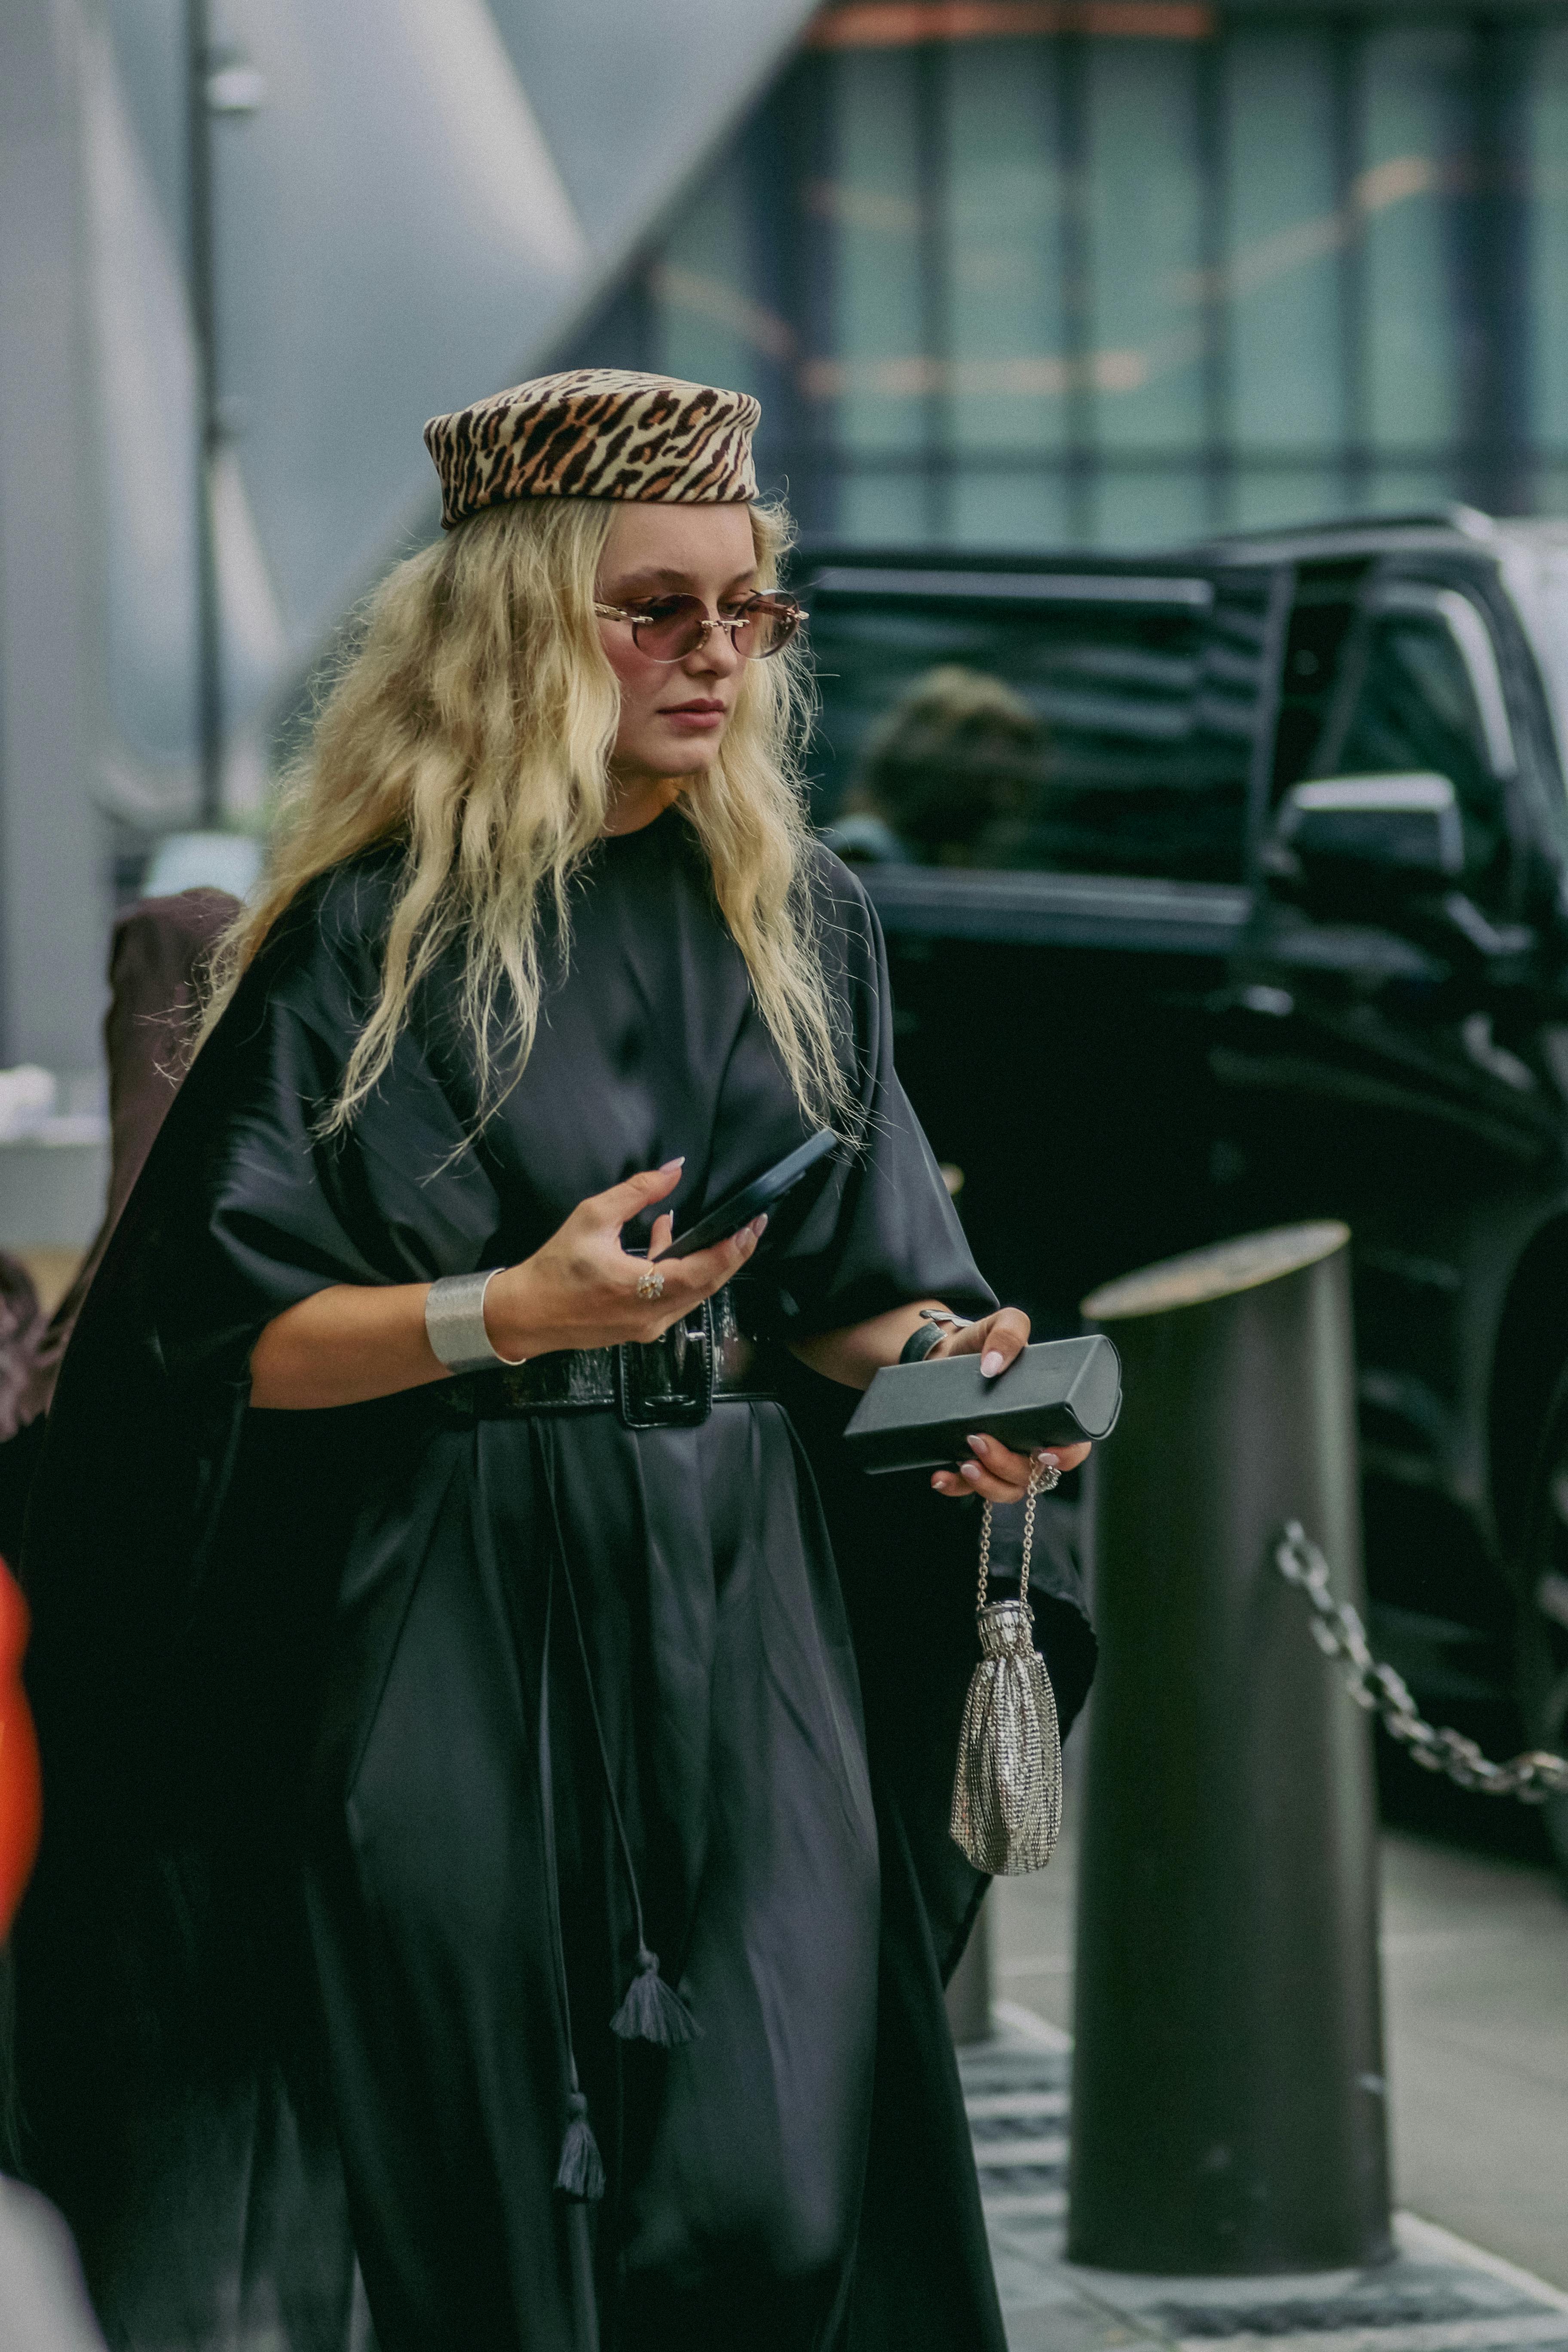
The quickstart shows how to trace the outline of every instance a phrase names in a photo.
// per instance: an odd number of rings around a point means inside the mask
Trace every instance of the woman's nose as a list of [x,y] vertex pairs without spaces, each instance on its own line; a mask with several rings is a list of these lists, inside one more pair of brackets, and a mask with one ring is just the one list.
[[727,627],[717,625],[710,627],[703,642],[688,658],[687,667],[727,677],[738,668],[742,658],[736,650],[731,632]]

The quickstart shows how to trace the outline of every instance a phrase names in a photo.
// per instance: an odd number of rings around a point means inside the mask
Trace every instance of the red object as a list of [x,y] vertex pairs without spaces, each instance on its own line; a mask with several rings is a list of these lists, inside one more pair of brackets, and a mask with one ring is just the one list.
[[27,1643],[30,1622],[26,1602],[4,1562],[0,1560],[0,1941],[5,1937],[33,1867],[41,1831],[41,1784],[37,1748],[33,1721],[21,1680],[21,1664]]

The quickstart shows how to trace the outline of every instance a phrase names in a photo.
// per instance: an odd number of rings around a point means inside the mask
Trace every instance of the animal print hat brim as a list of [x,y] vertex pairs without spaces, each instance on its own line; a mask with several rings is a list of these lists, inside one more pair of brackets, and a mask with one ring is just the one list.
[[488,506],[547,496],[647,502],[718,504],[751,501],[757,492],[750,440],[762,414],[757,400],[746,394],[636,372],[580,369],[533,380],[426,423],[423,435],[442,483],[444,528],[448,530]]

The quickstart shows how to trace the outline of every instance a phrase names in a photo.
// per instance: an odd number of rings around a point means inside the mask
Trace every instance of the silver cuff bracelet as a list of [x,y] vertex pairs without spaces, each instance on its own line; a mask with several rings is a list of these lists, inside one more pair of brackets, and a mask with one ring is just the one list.
[[463,1373],[524,1362],[526,1358],[509,1360],[500,1356],[490,1342],[484,1324],[483,1303],[487,1286],[500,1269],[493,1269],[437,1279],[428,1288],[425,1307],[425,1327],[431,1349],[439,1361],[453,1372]]

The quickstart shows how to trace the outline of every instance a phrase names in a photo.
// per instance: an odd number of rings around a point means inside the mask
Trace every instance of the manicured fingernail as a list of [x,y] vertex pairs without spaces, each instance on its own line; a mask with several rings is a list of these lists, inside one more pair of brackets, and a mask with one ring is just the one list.
[[1037,1465],[1059,1467],[1059,1458],[1056,1453],[1047,1449],[1037,1449],[1031,1457]]
[[753,1219],[750,1229],[754,1236],[759,1239],[765,1229],[769,1221],[765,1213]]
[[980,1368],[983,1377],[992,1378],[997,1375],[1005,1367],[1005,1359],[998,1350],[989,1350],[983,1355]]
[[960,1465],[960,1476],[973,1482],[978,1481],[982,1475],[980,1465],[973,1462],[967,1462]]
[[677,1171],[683,1167],[685,1155],[681,1155],[662,1164],[658,1172],[666,1173]]
[[984,1434],[973,1434],[967,1437],[967,1442],[973,1450],[978,1454],[984,1454],[988,1441]]

